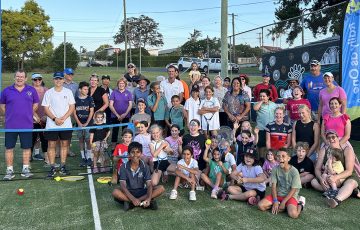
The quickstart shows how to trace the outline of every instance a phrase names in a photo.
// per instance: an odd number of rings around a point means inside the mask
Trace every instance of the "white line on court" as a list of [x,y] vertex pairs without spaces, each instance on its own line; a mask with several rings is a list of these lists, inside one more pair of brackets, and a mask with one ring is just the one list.
[[89,187],[90,191],[92,208],[95,230],[100,230],[102,229],[101,224],[98,208],[96,196],[93,180],[93,177],[91,173],[91,167],[88,166],[87,168]]

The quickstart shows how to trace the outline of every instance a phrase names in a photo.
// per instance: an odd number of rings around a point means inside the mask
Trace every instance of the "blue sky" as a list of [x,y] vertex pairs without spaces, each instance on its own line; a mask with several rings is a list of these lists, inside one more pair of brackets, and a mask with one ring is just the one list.
[[[67,41],[73,43],[75,48],[78,49],[82,46],[89,50],[93,50],[102,44],[109,44],[118,47],[124,47],[123,44],[114,45],[112,37],[118,30],[123,18],[123,0],[118,0],[35,0],[45,11],[50,17],[50,23],[54,30],[53,42],[55,46],[62,42],[64,31],[67,31]],[[188,40],[190,32],[196,29],[201,31],[204,39],[208,35],[211,37],[220,37],[220,10],[221,0],[184,0],[180,1],[162,0],[127,0],[126,5],[127,17],[136,17],[142,14],[149,16],[159,23],[159,31],[164,35],[164,46],[160,49],[166,49],[178,47]],[[272,23],[275,19],[274,14],[275,8],[274,1],[268,0],[228,0],[228,14],[233,13],[238,15],[235,19],[235,33],[245,31],[253,28]],[[25,0],[1,0],[1,9],[20,9],[24,4]],[[256,32],[250,33],[238,38],[237,44],[239,43],[258,44]],[[231,19],[229,16],[228,26],[229,36],[232,32]]]

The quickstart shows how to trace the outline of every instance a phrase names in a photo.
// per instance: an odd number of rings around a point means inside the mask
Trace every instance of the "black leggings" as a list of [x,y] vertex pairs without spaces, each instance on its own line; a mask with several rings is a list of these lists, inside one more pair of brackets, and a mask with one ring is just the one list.
[[[38,137],[40,138],[42,152],[44,153],[47,152],[48,146],[48,142],[44,137],[44,132],[33,132],[32,135],[32,147],[31,149],[33,153],[34,146]],[[34,123],[33,126],[34,129],[42,129],[45,127],[43,127],[39,124],[38,123]]]
[[[111,142],[116,143],[118,142],[118,139],[119,127],[113,127],[112,133]],[[115,117],[116,118],[111,118],[111,124],[129,123],[127,122],[129,122],[129,118],[124,118],[121,122]]]

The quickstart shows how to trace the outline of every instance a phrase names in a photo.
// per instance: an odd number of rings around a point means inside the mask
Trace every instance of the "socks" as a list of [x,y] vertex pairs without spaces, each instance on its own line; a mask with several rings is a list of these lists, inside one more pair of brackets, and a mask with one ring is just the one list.
[[86,159],[86,158],[84,150],[81,150],[80,153],[81,153],[81,157],[84,159]]
[[7,170],[9,170],[13,171],[13,166],[7,166]]
[[91,155],[92,157],[92,151],[91,150],[87,150],[86,153],[86,157],[87,159],[91,158],[92,159]]
[[40,154],[40,149],[34,149],[34,155],[36,155]]
[[29,166],[29,165],[23,165],[23,170],[30,167]]

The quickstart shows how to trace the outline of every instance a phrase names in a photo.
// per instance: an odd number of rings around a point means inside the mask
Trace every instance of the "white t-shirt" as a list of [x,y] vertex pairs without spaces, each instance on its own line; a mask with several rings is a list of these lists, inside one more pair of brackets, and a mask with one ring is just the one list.
[[190,97],[190,98],[186,100],[184,107],[185,109],[188,113],[188,118],[189,122],[193,119],[198,119],[196,120],[201,121],[201,117],[198,113],[198,112],[200,105],[200,99],[195,100],[194,98]]
[[294,90],[290,88],[285,91],[284,92],[282,96],[282,98],[286,99],[291,98],[293,98],[292,91]]
[[252,98],[252,94],[251,89],[249,86],[245,85],[243,88],[243,89],[248,95],[250,99]]
[[167,78],[166,80],[161,81],[160,86],[162,92],[164,92],[164,95],[167,101],[168,107],[169,108],[173,107],[172,106],[171,101],[171,97],[175,95],[179,95],[184,92],[183,84],[179,80],[175,79],[176,80],[172,83],[169,82]]
[[[249,166],[251,167],[241,164],[239,164],[236,169],[238,173],[239,172],[242,172],[244,178],[255,178],[261,174],[263,174],[263,171],[260,165],[253,166]],[[264,191],[266,190],[266,186],[265,182],[258,183],[248,182],[246,183],[243,184],[243,185],[246,190],[258,189],[260,191]]]
[[151,135],[149,134],[139,134],[137,135],[136,135],[133,141],[141,143],[143,147],[142,151],[143,155],[147,157],[151,157],[152,156],[150,150],[149,145],[151,142]]
[[[191,158],[189,165],[187,165],[184,159],[179,160],[177,163],[179,165],[181,165],[191,169],[198,168],[198,163],[195,159]],[[187,176],[190,176],[190,172],[186,171],[188,170],[182,169],[181,168],[182,173]]]
[[[157,157],[153,157],[153,160],[154,162],[160,160],[167,160],[167,153],[163,150],[161,150]],[[163,140],[157,142],[154,140],[153,139],[149,145],[153,145],[151,146],[153,147],[155,151],[156,150],[160,147],[162,143],[166,142],[167,141]]]
[[[75,100],[72,91],[68,89],[63,87],[61,91],[59,92],[55,91],[55,90],[54,86],[53,88],[49,89],[45,94],[41,105],[45,107],[49,107],[49,109],[57,118],[61,118],[63,116],[68,112],[70,105],[74,105],[75,104]],[[69,116],[61,126],[56,125],[54,121],[49,117],[47,117],[46,128],[46,129],[57,128],[72,128],[71,117]]]
[[228,152],[225,156],[225,162],[228,162],[231,169],[232,164],[233,165],[237,166],[236,165],[236,161],[234,155],[232,153]]
[[[209,123],[209,131],[212,130],[219,130],[220,126],[219,115],[219,111],[218,111],[214,113],[208,113],[201,115],[201,126],[203,130],[207,130],[207,126]],[[205,99],[201,101],[200,106],[199,108],[201,109],[203,107],[212,108],[216,107],[220,108],[220,104],[217,98],[211,97],[209,100],[205,98]]]

